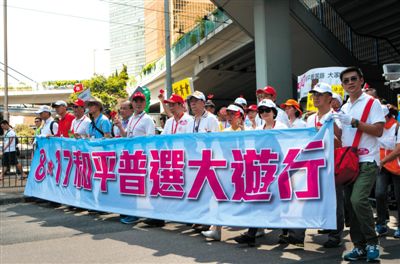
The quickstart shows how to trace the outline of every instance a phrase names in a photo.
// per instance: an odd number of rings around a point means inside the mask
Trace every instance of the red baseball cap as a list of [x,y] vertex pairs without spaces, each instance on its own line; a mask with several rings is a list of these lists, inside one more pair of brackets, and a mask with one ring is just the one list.
[[251,105],[247,108],[247,112],[252,111],[256,111],[257,113],[257,105],[253,105],[255,104]]
[[77,99],[73,104],[76,106],[84,107],[85,106],[85,102],[81,99]]
[[169,99],[165,100],[164,99],[164,103],[178,103],[183,104],[184,102],[183,98],[179,95],[175,94],[172,94]]
[[274,87],[267,85],[269,86],[265,86],[267,87],[257,89],[256,93],[258,94],[262,93],[269,94],[273,96],[276,96],[277,95],[276,91]]
[[145,95],[141,92],[138,92],[134,93],[131,97],[131,101],[137,98],[142,98],[140,99],[146,100]]

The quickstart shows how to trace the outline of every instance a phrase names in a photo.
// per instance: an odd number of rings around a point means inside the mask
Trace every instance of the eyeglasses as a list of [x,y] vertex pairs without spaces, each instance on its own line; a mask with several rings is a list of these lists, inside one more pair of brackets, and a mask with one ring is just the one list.
[[79,107],[80,106],[73,105],[75,106],[71,106],[75,109]]
[[350,82],[354,82],[358,80],[358,77],[356,76],[352,76],[352,77],[344,79],[343,79],[342,83],[346,85],[350,83]]
[[272,108],[259,108],[258,110],[258,114],[259,112],[261,114],[265,112],[266,113],[270,113],[272,110]]

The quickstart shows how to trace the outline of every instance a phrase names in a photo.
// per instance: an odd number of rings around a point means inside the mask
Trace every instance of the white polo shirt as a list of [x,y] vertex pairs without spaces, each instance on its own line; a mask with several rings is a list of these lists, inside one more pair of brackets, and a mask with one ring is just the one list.
[[176,134],[187,133],[189,125],[193,119],[194,118],[186,113],[183,113],[182,117],[180,118],[178,122],[177,123],[174,117],[169,118],[166,122],[163,130],[161,134]]
[[299,118],[296,118],[293,123],[289,124],[289,128],[305,128],[306,126],[306,122]]
[[320,118],[319,119],[317,113],[315,113],[311,115],[307,118],[306,127],[318,127],[322,126],[325,122],[326,118],[329,116],[329,112],[325,114]]
[[[359,162],[372,162],[375,160],[379,165],[379,145],[378,138],[363,132],[361,138],[359,146]],[[363,112],[368,101],[372,97],[364,93],[363,92],[360,97],[352,104],[349,100],[343,105],[341,109],[344,113],[349,115],[356,119],[360,120]],[[366,122],[368,124],[385,123],[385,120],[382,108],[380,103],[376,98],[373,103]],[[352,146],[357,129],[358,128],[352,128],[351,125],[342,125],[342,135],[341,140],[343,146]]]
[[206,111],[204,111],[204,112],[200,119],[197,120],[193,117],[187,127],[187,133],[200,133],[215,132],[219,132],[219,125],[218,120],[215,115],[212,114]]
[[53,123],[52,129],[53,133],[51,131],[51,123],[55,120],[51,117],[49,117],[44,123],[42,128],[40,130],[40,134],[38,136],[44,137],[48,135],[56,135],[58,131],[58,123],[56,122]]
[[399,144],[400,142],[400,126],[397,132],[396,144]]
[[85,115],[82,116],[82,117],[78,119],[76,117],[72,122],[70,130],[73,131],[74,134],[84,135],[85,136],[89,125],[91,124],[91,120]]
[[135,114],[130,117],[129,122],[126,129],[127,137],[134,137],[139,136],[154,135],[155,133],[155,125],[153,119],[148,115],[144,112],[140,113],[142,114],[137,115]]
[[[10,127],[7,131],[5,131],[4,137],[3,148],[4,146],[8,146],[8,147],[4,149],[4,153],[9,152],[15,152],[16,150],[16,134],[14,130]],[[8,145],[11,140],[12,138],[13,140],[10,145]]]

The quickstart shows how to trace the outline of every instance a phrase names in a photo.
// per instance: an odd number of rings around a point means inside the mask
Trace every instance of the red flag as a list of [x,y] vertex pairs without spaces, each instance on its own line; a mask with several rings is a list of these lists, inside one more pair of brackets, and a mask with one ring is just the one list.
[[75,84],[73,88],[75,94],[76,93],[81,92],[85,89],[84,88],[82,83],[78,83],[76,84]]

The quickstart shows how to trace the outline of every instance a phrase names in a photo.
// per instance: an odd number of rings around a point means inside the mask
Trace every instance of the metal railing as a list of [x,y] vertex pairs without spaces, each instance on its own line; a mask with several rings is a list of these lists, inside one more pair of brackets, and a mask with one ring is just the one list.
[[16,165],[11,165],[7,168],[4,163],[5,161],[5,153],[10,153],[7,158],[18,153],[17,158],[18,163],[20,164],[23,171],[27,176],[29,173],[33,155],[33,145],[34,137],[18,137],[18,144],[17,146],[19,151],[15,153],[10,152],[11,147],[5,150],[3,148],[5,141],[5,137],[0,137],[0,144],[1,148],[0,157],[2,162],[1,167],[1,174],[3,175],[3,179],[0,182],[0,189],[5,188],[24,187],[26,183],[26,178],[23,178],[21,172]]
[[376,64],[381,64],[400,61],[400,51],[394,47],[388,39],[375,37],[356,33],[336,11],[329,3],[324,0],[299,0],[320,22],[324,26],[349,50],[356,59],[363,63]]

